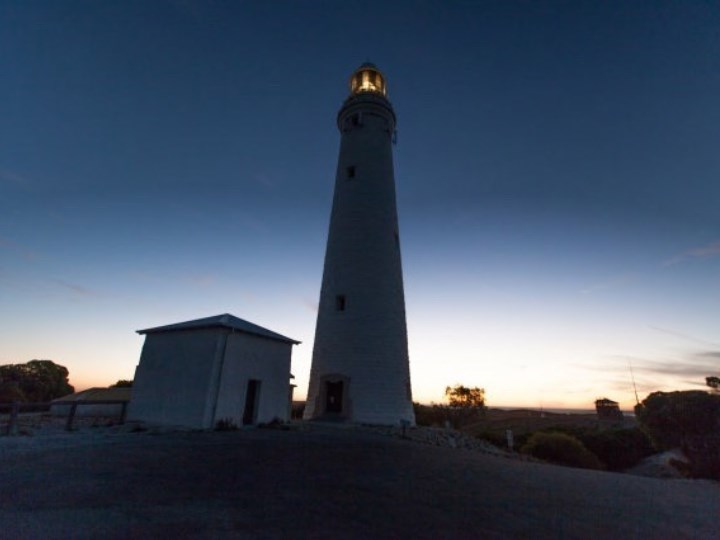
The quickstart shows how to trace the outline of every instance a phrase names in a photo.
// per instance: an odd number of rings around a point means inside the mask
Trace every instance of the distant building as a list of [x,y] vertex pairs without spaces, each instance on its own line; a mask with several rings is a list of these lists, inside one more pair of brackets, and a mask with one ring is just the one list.
[[[123,401],[126,406],[130,399],[131,393],[131,388],[125,387],[120,388],[114,387],[109,388],[92,388],[61,397],[51,402],[50,411],[53,416],[67,416],[69,413],[73,404],[77,404],[76,409],[75,416],[82,417],[97,417],[101,416],[114,417],[120,417],[123,407]],[[108,401],[115,401],[122,402],[111,404],[97,402],[106,402]]]
[[623,421],[623,415],[619,408],[618,403],[606,398],[602,398],[595,401],[595,405],[598,419],[602,420]]
[[161,425],[211,429],[221,420],[230,422],[238,426],[278,420],[285,421],[289,418],[291,348],[299,342],[228,314],[216,316],[137,331],[146,336],[139,364],[136,370],[127,419]]

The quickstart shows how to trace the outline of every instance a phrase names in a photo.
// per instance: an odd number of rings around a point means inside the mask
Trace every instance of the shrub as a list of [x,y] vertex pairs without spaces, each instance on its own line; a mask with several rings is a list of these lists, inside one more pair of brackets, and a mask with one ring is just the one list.
[[601,469],[602,465],[596,456],[591,452],[576,438],[568,434],[556,432],[535,432],[528,440],[521,451],[534,457],[557,464],[590,469]]
[[[507,437],[504,433],[500,433],[500,431],[485,430],[476,434],[476,437],[504,450],[507,449]],[[517,446],[517,438],[513,441]]]
[[290,428],[284,421],[277,417],[274,417],[271,421],[257,424],[257,427],[263,429],[270,429],[289,430]]
[[230,418],[224,418],[216,421],[215,431],[234,431],[238,429],[238,428],[234,421]]
[[441,427],[445,427],[448,422],[455,429],[480,421],[483,417],[484,413],[484,409],[479,407],[457,407],[446,405],[435,404],[429,405],[424,405],[417,403],[413,403],[416,421],[416,424],[420,426]]
[[636,427],[629,429],[613,429],[601,431],[587,431],[578,436],[579,440],[583,443],[586,448],[596,455],[609,471],[618,471],[630,468],[654,453],[650,440],[644,432]]
[[291,419],[302,419],[304,414],[305,406],[305,402],[293,402],[291,408]]
[[655,447],[660,450],[680,447],[691,462],[687,470],[689,476],[705,478],[720,479],[720,395],[697,391],[678,391],[674,392],[653,392],[636,409],[636,415],[642,427],[649,435]]

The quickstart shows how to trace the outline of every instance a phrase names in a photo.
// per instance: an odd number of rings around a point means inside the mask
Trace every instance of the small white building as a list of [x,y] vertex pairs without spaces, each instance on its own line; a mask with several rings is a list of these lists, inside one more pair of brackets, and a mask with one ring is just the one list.
[[240,426],[289,419],[291,348],[299,342],[228,314],[137,331],[146,336],[139,364],[136,370],[128,413],[128,420],[142,421],[151,424],[208,429],[223,421]]
[[75,416],[82,417],[115,417],[120,418],[127,403],[130,399],[131,387],[111,387],[109,388],[91,388],[56,399],[51,402],[50,411],[53,416],[67,416],[70,412],[73,404],[76,404]]

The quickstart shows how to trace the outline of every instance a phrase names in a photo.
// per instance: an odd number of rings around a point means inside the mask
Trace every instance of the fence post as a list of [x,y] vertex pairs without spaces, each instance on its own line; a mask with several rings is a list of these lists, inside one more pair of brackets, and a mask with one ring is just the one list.
[[73,402],[71,406],[70,411],[68,415],[66,426],[66,430],[68,431],[72,431],[72,426],[77,407],[77,402]]
[[126,413],[128,401],[124,401],[121,405],[120,425],[124,425],[126,418]]
[[16,401],[12,403],[12,406],[9,421],[7,429],[7,435],[16,435],[18,431],[17,427],[19,410],[20,408],[20,403]]

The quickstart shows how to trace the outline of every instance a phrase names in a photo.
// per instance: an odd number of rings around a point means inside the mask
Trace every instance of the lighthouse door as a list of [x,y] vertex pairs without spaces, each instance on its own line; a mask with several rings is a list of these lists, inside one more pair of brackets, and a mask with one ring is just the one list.
[[326,384],[326,396],[325,411],[328,413],[342,413],[343,393],[343,381],[333,382],[328,381]]

